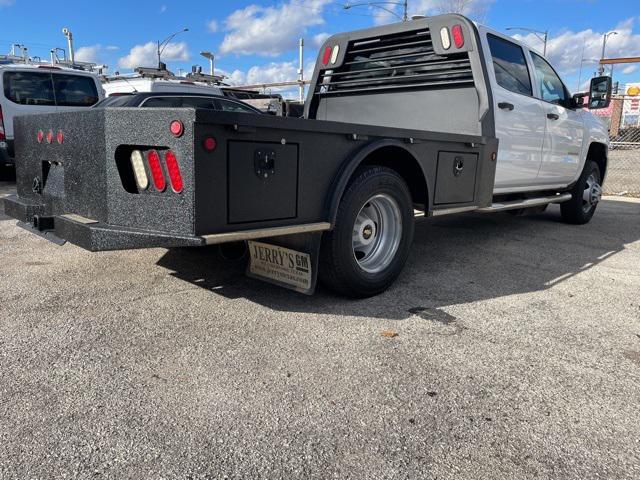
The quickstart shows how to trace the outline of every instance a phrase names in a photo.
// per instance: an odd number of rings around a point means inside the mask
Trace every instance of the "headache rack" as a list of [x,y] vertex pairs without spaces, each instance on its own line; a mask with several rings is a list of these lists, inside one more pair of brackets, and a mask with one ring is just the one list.
[[455,53],[445,56],[439,55],[434,52],[429,28],[379,36],[349,42],[344,61],[339,67],[323,72],[316,87],[316,95],[335,95],[365,93],[374,90],[426,89],[457,87],[468,84],[473,85],[473,75],[468,52]]

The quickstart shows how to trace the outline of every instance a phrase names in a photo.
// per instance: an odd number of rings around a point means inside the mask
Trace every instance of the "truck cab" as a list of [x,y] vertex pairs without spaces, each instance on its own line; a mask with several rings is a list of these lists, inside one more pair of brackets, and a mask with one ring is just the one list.
[[578,99],[574,98],[552,65],[539,53],[509,37],[482,26],[478,26],[479,36],[484,57],[491,60],[488,72],[493,97],[496,136],[499,140],[499,151],[494,190],[497,195],[519,192],[561,189],[577,182],[590,152],[600,163],[602,176],[606,171],[606,153],[608,142],[608,132],[600,120],[584,108]]

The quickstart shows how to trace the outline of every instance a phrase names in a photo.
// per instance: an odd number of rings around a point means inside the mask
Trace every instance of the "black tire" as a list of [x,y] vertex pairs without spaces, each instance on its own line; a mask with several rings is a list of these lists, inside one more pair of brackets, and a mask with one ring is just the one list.
[[[570,224],[581,225],[588,223],[592,218],[595,212],[602,193],[602,176],[598,164],[588,159],[582,174],[570,192],[572,195],[572,199],[561,204],[561,213],[563,221]],[[590,183],[592,179],[596,181],[597,185],[597,193],[594,191],[596,199],[592,198],[588,201],[584,200],[585,190],[590,187]]]
[[[412,200],[407,184],[395,171],[385,167],[372,166],[360,168],[354,175],[342,198],[338,210],[334,229],[323,235],[320,257],[319,279],[327,288],[346,296],[363,298],[373,296],[386,290],[394,282],[401,272],[406,262],[413,241],[414,229],[414,217]],[[382,234],[393,230],[393,237],[386,235],[397,248],[373,247],[374,255],[386,250],[388,254],[382,255],[383,261],[373,265],[381,271],[368,271],[363,266],[364,258],[356,259],[353,234],[357,220],[361,219],[361,213],[381,201],[397,207],[389,210],[402,220],[399,226],[397,222],[387,230],[379,228],[379,224],[374,222],[375,226],[374,234],[364,228],[363,235],[369,233],[365,240],[381,246]]]

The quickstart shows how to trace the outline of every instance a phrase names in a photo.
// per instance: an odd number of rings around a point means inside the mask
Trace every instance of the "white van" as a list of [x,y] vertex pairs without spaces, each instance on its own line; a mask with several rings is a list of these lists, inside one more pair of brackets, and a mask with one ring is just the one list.
[[169,78],[165,79],[144,77],[140,76],[130,77],[121,76],[108,78],[103,85],[104,90],[107,97],[124,94],[141,93],[182,93],[212,95],[216,95],[223,96],[223,92],[219,87],[201,82],[196,82],[185,79],[181,80],[174,78]]
[[11,63],[13,64],[0,64],[0,166],[15,163],[13,141],[14,137],[13,124],[14,117],[22,115],[59,112],[90,107],[105,97],[98,74],[60,66],[24,64]]

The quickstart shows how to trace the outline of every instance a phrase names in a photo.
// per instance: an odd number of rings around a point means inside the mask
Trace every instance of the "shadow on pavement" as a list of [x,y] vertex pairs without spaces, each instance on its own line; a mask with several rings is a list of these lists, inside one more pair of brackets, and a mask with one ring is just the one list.
[[640,239],[640,204],[604,200],[590,225],[582,226],[567,225],[561,222],[558,207],[551,208],[543,214],[515,217],[505,214],[482,215],[474,214],[437,219],[418,219],[413,249],[405,270],[394,286],[375,301],[344,299],[320,287],[314,297],[305,296],[244,277],[245,262],[225,262],[213,248],[169,250],[157,263],[178,278],[228,298],[244,298],[278,311],[321,313],[394,319],[403,319],[423,310],[427,312],[445,306],[472,302],[516,294],[545,290],[599,263]]

